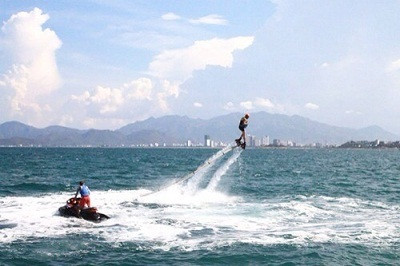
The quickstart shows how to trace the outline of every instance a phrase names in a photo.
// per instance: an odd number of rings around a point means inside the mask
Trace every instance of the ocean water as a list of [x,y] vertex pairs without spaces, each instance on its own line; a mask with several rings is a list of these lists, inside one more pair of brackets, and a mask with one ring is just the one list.
[[[184,182],[175,182],[194,170],[219,150],[213,149],[117,149],[95,148],[0,148],[0,265],[70,265],[130,264],[239,265],[258,264],[279,265],[400,265],[400,150],[285,149],[235,149],[211,163]],[[57,210],[73,195],[80,179],[85,179],[92,192],[91,196],[92,204],[112,218],[99,224],[80,219],[60,217]]]

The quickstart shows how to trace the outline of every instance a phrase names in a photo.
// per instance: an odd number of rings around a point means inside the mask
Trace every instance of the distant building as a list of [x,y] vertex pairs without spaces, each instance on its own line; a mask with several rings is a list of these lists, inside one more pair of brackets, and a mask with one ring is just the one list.
[[192,144],[191,140],[187,140],[186,145],[187,147],[191,147],[192,145]]
[[246,140],[247,146],[250,147],[254,147],[254,139],[255,137],[251,135],[247,135]]
[[262,136],[261,145],[264,146],[268,146],[270,141],[269,138],[269,136],[264,136],[263,138]]
[[207,147],[211,147],[211,140],[209,135],[205,135],[204,138],[204,146]]
[[257,137],[254,137],[253,140],[253,146],[256,147],[260,147],[261,145],[261,139]]
[[276,146],[280,146],[281,144],[281,143],[280,139],[274,139],[273,141],[273,145]]

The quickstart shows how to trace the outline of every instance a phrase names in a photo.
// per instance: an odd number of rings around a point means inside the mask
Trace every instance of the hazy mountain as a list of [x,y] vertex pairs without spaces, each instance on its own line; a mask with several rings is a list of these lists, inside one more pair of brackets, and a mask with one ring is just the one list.
[[16,137],[11,137],[13,138],[1,139],[0,140],[0,145],[8,146],[27,145],[33,145],[37,144],[35,140],[31,139]]
[[[231,141],[239,136],[238,123],[242,115],[241,113],[233,113],[206,120],[202,119],[192,119],[186,116],[166,116],[158,118],[151,118],[133,123],[116,130],[81,130],[59,126],[51,126],[41,129],[18,122],[7,122],[0,125],[0,145],[26,145],[30,144],[48,146],[79,146],[83,145],[102,146],[115,146],[157,143],[182,143],[189,139],[195,142],[203,142],[204,135],[210,135],[213,140],[226,142]],[[338,144],[351,140],[398,140],[399,137],[377,126],[372,126],[361,129],[355,129],[332,126],[314,121],[300,116],[291,116],[259,112],[251,114],[247,133],[259,137],[268,135],[271,141],[275,138],[292,141],[305,144],[315,142]]]
[[40,135],[40,129],[15,121],[9,121],[11,122],[6,122],[0,125],[0,139],[6,139],[16,137],[31,139],[32,139]]
[[[249,121],[249,125],[246,131],[249,134],[261,137],[266,135],[270,136],[271,141],[275,138],[294,141],[298,143],[310,143],[315,142],[340,144],[350,140],[373,140],[377,139],[388,140],[397,140],[399,137],[377,126],[373,126],[362,129],[353,129],[349,128],[332,126],[314,121],[297,115],[291,116],[261,112],[251,114]],[[230,141],[239,136],[238,124],[242,114],[240,113],[232,113],[230,114],[216,117],[208,120],[196,119],[191,119],[185,116],[166,116],[158,118],[150,118],[146,120],[129,124],[118,130],[120,132],[126,134],[142,130],[156,130],[167,134],[176,138],[182,142],[188,139],[195,141],[202,142],[205,134],[210,135],[212,139],[222,141]]]

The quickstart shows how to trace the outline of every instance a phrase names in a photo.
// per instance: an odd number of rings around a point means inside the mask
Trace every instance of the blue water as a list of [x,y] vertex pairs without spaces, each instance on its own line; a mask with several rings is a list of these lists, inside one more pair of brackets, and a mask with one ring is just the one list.
[[[116,149],[90,148],[0,148],[0,265],[50,265],[149,264],[181,264],[208,265],[212,264],[329,265],[400,265],[400,150],[285,149],[248,149],[241,153],[236,149],[217,160],[185,182],[171,185],[180,178],[191,172],[218,151],[214,149]],[[66,218],[58,215],[58,209],[76,191],[77,181],[85,179],[92,192],[92,204],[112,219],[97,224],[76,218]]]

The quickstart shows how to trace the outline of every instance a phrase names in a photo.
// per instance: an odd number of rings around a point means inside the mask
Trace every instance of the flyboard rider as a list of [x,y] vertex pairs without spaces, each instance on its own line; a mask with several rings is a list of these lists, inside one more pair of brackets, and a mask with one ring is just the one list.
[[[245,129],[248,125],[249,114],[247,112],[240,120],[239,126],[239,130],[242,132],[240,138],[236,139],[235,140],[238,146],[240,146],[244,149],[246,146],[246,136]],[[244,143],[241,143],[241,139],[243,138]]]

